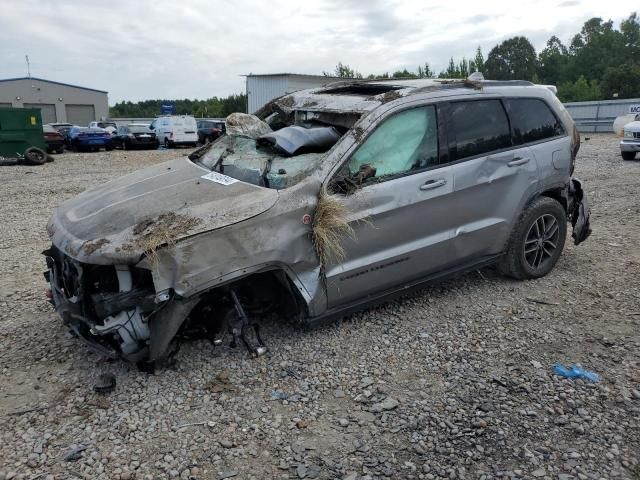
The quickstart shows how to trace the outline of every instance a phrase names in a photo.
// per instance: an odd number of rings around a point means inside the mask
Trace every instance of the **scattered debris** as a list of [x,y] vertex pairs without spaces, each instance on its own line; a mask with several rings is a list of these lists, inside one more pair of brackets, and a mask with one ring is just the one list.
[[99,375],[97,380],[94,386],[94,391],[101,394],[105,394],[110,393],[114,391],[116,386],[116,378],[113,374],[109,373],[104,373]]
[[557,362],[554,366],[554,374],[567,378],[574,379],[584,379],[594,383],[599,381],[600,377],[597,373],[590,371],[584,369],[578,365],[573,365],[568,368]]
[[560,305],[559,303],[546,301],[547,300],[541,300],[529,297],[526,297],[526,300],[532,303],[535,303],[539,304],[556,306]]
[[188,427],[193,426],[203,426],[207,424],[207,422],[202,421],[204,422],[199,422],[187,423],[179,425],[174,426],[174,429],[179,429]]
[[232,113],[225,120],[227,136],[243,136],[255,139],[261,136],[272,132],[272,130],[267,123],[259,119],[257,116],[243,113]]
[[169,212],[154,218],[148,218],[141,221],[133,228],[134,242],[123,246],[124,250],[140,247],[150,259],[153,264],[157,260],[156,252],[158,248],[164,245],[171,247],[175,242],[176,238],[184,234],[203,221],[199,218]]
[[42,406],[38,407],[22,410],[8,413],[7,415],[10,416],[17,416],[29,413],[34,412],[45,410],[49,408],[48,406]]
[[286,400],[289,398],[289,394],[285,392],[277,390],[271,393],[271,400]]
[[82,452],[86,450],[88,447],[83,445],[79,445],[79,446],[68,451],[64,454],[63,459],[66,462],[71,462],[79,460],[82,456]]

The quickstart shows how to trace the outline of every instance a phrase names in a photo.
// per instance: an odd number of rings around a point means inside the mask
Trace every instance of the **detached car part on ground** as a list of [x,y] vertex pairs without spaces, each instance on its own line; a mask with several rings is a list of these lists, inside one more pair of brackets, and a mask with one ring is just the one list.
[[53,246],[45,252],[53,305],[67,325],[82,339],[109,357],[121,356],[148,366],[170,356],[178,338],[196,331],[218,344],[227,332],[257,355],[264,351],[257,320],[270,316],[312,323],[335,318],[449,274],[494,263],[506,274],[519,279],[539,278],[551,271],[562,251],[569,219],[576,245],[590,235],[589,208],[581,182],[571,177],[580,139],[569,116],[552,92],[525,82],[419,81],[343,83],[284,96],[263,107],[256,116],[235,113],[226,119],[227,134],[185,158],[162,163],[90,189],[56,209],[47,227]]

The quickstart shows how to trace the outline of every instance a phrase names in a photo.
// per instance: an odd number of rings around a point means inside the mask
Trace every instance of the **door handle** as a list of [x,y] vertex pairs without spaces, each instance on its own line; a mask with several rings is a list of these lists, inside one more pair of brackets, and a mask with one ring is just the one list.
[[424,184],[420,186],[420,190],[424,191],[434,189],[443,186],[447,183],[445,179],[440,179],[438,180],[430,180],[424,183]]
[[522,165],[528,163],[531,159],[527,157],[516,157],[515,159],[507,163],[508,166],[511,167]]

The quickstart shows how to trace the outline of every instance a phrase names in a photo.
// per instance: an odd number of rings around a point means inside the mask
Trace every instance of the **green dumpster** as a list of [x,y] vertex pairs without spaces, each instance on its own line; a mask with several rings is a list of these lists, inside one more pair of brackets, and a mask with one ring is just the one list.
[[15,160],[15,163],[42,164],[47,160],[46,148],[40,110],[33,108],[0,108],[0,161]]

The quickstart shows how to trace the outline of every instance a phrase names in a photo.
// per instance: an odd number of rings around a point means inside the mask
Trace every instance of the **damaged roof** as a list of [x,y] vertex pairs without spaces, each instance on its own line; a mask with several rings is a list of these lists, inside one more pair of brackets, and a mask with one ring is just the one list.
[[257,116],[264,118],[273,110],[274,104],[281,109],[291,111],[300,110],[309,111],[366,113],[371,111],[383,104],[396,99],[430,91],[454,89],[474,89],[479,90],[488,87],[519,86],[534,86],[530,81],[478,81],[463,79],[403,79],[355,81],[349,80],[334,82],[318,88],[297,91],[274,100],[266,105],[256,112]]

